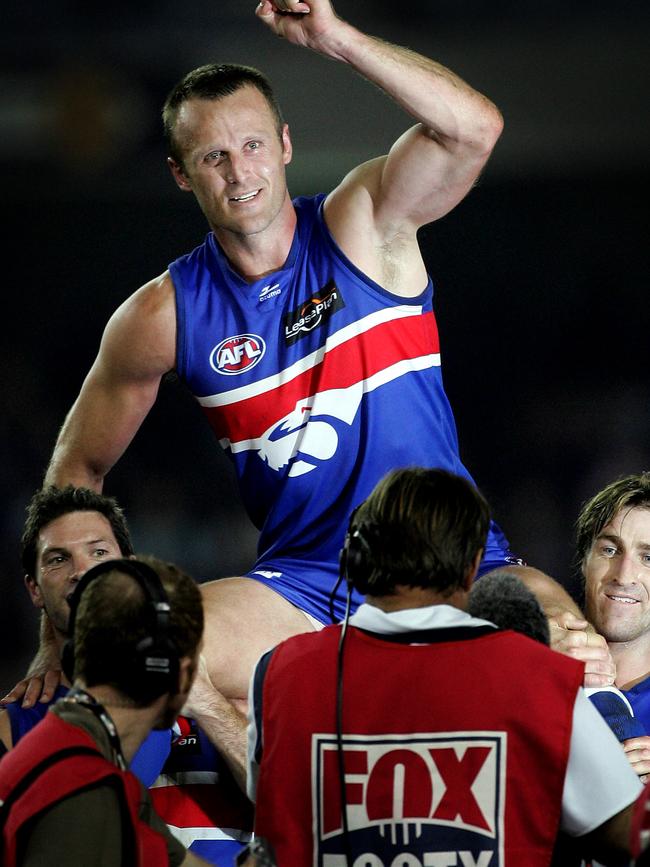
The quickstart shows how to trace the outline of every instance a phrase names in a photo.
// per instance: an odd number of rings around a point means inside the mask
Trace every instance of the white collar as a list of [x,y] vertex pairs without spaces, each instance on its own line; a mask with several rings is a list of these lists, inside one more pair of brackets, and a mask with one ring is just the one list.
[[388,612],[368,603],[363,603],[350,618],[349,623],[353,626],[382,634],[391,634],[415,631],[453,627],[473,627],[489,625],[495,626],[488,621],[472,617],[464,611],[451,605],[441,604],[417,608],[411,608]]

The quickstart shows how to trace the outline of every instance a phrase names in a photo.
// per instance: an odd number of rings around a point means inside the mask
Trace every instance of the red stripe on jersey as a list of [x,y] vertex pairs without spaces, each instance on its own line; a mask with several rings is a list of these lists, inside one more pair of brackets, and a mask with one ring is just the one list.
[[253,807],[240,791],[234,787],[223,787],[218,783],[204,784],[173,785],[151,788],[149,792],[155,811],[165,823],[179,827],[231,828],[248,831],[253,829]]
[[348,388],[401,361],[414,359],[439,352],[439,341],[436,321],[432,312],[395,319],[378,325],[327,351],[322,361],[293,379],[266,392],[221,407],[203,407],[218,437],[235,442],[259,437],[272,425],[294,410],[298,401],[331,389]]

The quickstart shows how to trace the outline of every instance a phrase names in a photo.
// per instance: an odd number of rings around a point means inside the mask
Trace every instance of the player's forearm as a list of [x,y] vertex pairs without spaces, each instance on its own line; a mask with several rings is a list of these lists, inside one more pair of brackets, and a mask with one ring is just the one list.
[[91,371],[77,400],[68,414],[59,434],[45,478],[45,483],[61,487],[69,484],[90,488],[101,493],[106,475],[119,459],[128,446],[156,396],[158,381],[141,389],[134,389],[105,386],[100,378]]
[[101,493],[103,486],[104,478],[108,470],[90,461],[83,453],[76,449],[73,440],[62,433],[56,444],[44,478],[44,485],[54,485],[61,487],[71,484],[77,487],[85,487]]
[[247,754],[247,744],[246,735],[247,721],[245,716],[239,711],[222,695],[216,691],[211,699],[203,699],[200,708],[193,708],[193,713],[200,726],[222,756],[226,761],[240,789],[246,794]]
[[501,114],[493,103],[444,66],[404,47],[391,44],[362,33],[344,22],[340,22],[314,47],[319,53],[352,66],[355,70],[384,91],[412,116],[423,124],[443,143],[459,143],[483,151],[490,152],[503,127]]
[[43,612],[41,616],[40,625],[39,647],[36,654],[29,666],[27,673],[27,677],[38,676],[42,676],[48,671],[61,668],[61,649],[49,617]]
[[246,792],[247,747],[247,718],[219,691],[215,688],[210,679],[205,658],[201,655],[195,678],[183,712],[196,720],[207,736],[227,762],[236,781],[244,793]]
[[40,625],[40,637],[38,650],[28,669],[26,676],[13,687],[1,700],[4,705],[13,702],[20,702],[23,708],[33,707],[38,701],[47,702],[53,699],[57,689],[61,685],[70,686],[61,669],[61,657],[64,638],[56,633],[49,618],[46,613],[42,611]]

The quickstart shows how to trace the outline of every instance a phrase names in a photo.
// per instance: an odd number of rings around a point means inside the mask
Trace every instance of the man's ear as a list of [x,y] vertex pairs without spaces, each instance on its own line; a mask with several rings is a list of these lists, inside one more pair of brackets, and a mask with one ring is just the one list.
[[44,609],[44,602],[41,590],[36,579],[29,575],[25,575],[24,580],[25,586],[28,592],[33,605],[39,609]]
[[292,157],[292,144],[288,124],[284,123],[281,136],[283,149],[283,159],[284,165],[288,165],[291,161]]
[[167,163],[173,177],[178,187],[183,191],[190,192],[192,191],[192,187],[184,171],[183,167],[172,158],[168,156]]

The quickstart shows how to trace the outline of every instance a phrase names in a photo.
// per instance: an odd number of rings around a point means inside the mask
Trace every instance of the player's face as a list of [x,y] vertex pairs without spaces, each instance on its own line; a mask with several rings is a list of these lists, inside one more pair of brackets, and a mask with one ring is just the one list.
[[586,583],[586,614],[597,630],[610,642],[629,642],[644,636],[650,640],[650,509],[639,507],[621,509],[595,540],[583,564],[583,571]]
[[275,117],[262,94],[254,87],[244,86],[234,93],[216,100],[190,99],[180,108],[175,133],[184,155],[184,172],[173,161],[169,163],[176,181],[181,188],[193,192],[212,229],[219,235],[220,230],[242,236],[255,235],[269,227],[284,207],[290,206],[286,183],[285,168],[291,158],[291,144],[287,126],[279,135]]
[[69,617],[68,599],[83,574],[92,566],[103,560],[118,558],[122,556],[109,522],[101,513],[89,511],[67,513],[54,520],[40,530],[37,545],[36,581],[26,576],[26,585],[35,606],[46,611],[56,631],[66,635]]

